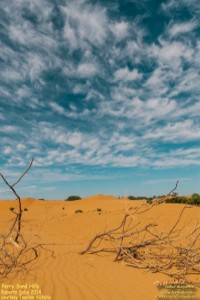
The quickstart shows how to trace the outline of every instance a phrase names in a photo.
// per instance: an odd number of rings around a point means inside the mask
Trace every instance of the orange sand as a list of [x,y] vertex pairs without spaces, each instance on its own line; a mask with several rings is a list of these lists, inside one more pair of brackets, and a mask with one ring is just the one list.
[[[89,241],[94,235],[103,231],[108,223],[108,228],[112,228],[120,224],[126,209],[130,209],[137,205],[141,205],[142,201],[132,201],[125,199],[118,199],[111,196],[98,195],[77,201],[70,202],[64,201],[45,201],[28,198],[22,200],[22,207],[29,209],[23,213],[23,223],[22,232],[29,245],[42,243],[48,251],[42,251],[39,259],[28,266],[29,274],[21,275],[11,279],[1,279],[1,283],[7,284],[10,283],[37,283],[40,287],[44,295],[51,295],[51,300],[116,300],[120,299],[129,300],[153,300],[160,293],[153,282],[168,280],[170,279],[164,275],[147,272],[129,267],[123,262],[113,262],[114,254],[91,255],[91,254],[80,255],[79,252],[85,249]],[[141,221],[147,223],[154,222],[158,223],[160,228],[164,230],[173,223],[182,208],[182,205],[170,204],[162,204],[149,211]],[[18,204],[16,201],[0,200],[0,224],[1,232],[7,232],[11,220],[14,216],[9,209],[11,206],[17,208]],[[184,219],[188,228],[192,228],[196,221],[200,221],[199,207],[192,207],[185,212]],[[77,209],[81,209],[84,213],[74,214]],[[97,208],[101,208],[102,212],[97,212]],[[198,276],[195,276],[195,281],[199,281]]]

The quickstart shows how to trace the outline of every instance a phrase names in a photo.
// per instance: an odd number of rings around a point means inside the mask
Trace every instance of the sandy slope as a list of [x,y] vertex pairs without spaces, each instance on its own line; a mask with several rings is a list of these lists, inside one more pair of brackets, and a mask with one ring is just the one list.
[[[123,263],[117,263],[113,262],[114,254],[98,255],[80,255],[79,252],[83,250],[87,245],[88,241],[97,233],[102,232],[107,224],[108,228],[112,228],[120,224],[125,211],[141,204],[141,201],[130,201],[126,199],[117,199],[111,196],[96,195],[96,196],[86,198],[79,201],[68,202],[64,201],[42,201],[29,198],[21,200],[23,207],[29,210],[23,214],[23,234],[30,245],[42,243],[46,249],[41,252],[40,258],[29,266],[29,274],[24,277],[21,275],[12,279],[12,283],[23,283],[27,282],[31,283],[35,282],[39,284],[44,295],[51,295],[51,300],[96,300],[119,299],[150,300],[155,298],[159,293],[153,282],[158,280],[162,281],[168,278],[163,275],[147,273],[139,270],[128,267]],[[156,207],[140,220],[142,222],[158,222],[160,230],[165,230],[172,225],[175,219],[180,212],[182,206],[173,204],[164,204]],[[0,201],[0,223],[1,231],[6,232],[9,225],[9,221],[13,216],[9,209],[11,207],[17,207],[17,201]],[[183,223],[187,221],[186,225],[189,231],[196,221],[200,221],[199,212],[199,208],[193,207],[185,212]],[[84,213],[75,214],[75,210],[82,210]],[[5,279],[1,281],[8,284],[10,279]],[[97,212],[97,208],[101,208],[101,212]],[[197,276],[194,280],[198,281]]]

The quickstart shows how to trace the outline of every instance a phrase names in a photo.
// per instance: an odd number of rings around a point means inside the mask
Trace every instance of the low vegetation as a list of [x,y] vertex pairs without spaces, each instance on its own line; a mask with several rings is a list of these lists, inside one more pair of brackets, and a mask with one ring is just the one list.
[[152,204],[153,201],[157,199],[158,200],[164,200],[161,202],[168,203],[177,203],[183,204],[200,206],[200,195],[196,193],[195,193],[190,196],[179,196],[177,195],[179,194],[175,193],[171,196],[163,196],[165,195],[159,196],[148,197],[138,196],[140,197],[129,196],[128,199],[133,200],[146,200],[147,205],[148,204]]
[[200,195],[196,193],[195,193],[190,197],[180,196],[170,197],[165,199],[165,202],[168,203],[179,203],[191,205],[195,205],[199,206],[200,204]]
[[69,196],[66,200],[65,198],[65,201],[74,201],[83,199],[79,196],[75,195],[73,195]]
[[151,201],[154,199],[152,197],[138,196],[133,196],[132,195],[128,196],[128,199],[131,200],[142,200]]

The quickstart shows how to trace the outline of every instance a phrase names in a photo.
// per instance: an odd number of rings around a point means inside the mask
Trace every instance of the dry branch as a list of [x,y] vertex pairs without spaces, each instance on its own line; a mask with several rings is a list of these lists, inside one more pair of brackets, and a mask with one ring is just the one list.
[[[190,233],[186,235],[186,240],[184,234],[185,225],[182,225],[182,220],[185,210],[190,208],[190,206],[184,206],[181,210],[173,225],[165,232],[158,232],[158,224],[152,224],[150,223],[143,225],[135,219],[140,216],[144,217],[144,214],[159,204],[163,203],[165,199],[164,197],[161,199],[155,199],[151,205],[145,204],[135,208],[130,212],[126,212],[121,223],[117,228],[106,230],[92,238],[85,250],[83,250],[80,254],[88,253],[93,254],[102,252],[115,253],[114,261],[124,261],[130,266],[135,268],[149,270],[152,272],[160,272],[176,279],[186,279],[186,276],[192,274],[200,274],[200,248],[198,243],[200,240],[200,227],[197,223]],[[167,194],[169,195],[176,190],[178,184],[177,180],[175,187]],[[102,248],[99,246],[103,243]]]
[[7,276],[14,271],[16,275],[19,272],[23,272],[26,270],[25,266],[35,260],[39,257],[39,251],[42,247],[42,245],[37,245],[33,247],[28,246],[26,241],[23,236],[21,232],[22,212],[23,214],[22,208],[21,199],[19,195],[16,191],[15,187],[29,171],[33,163],[33,158],[28,167],[25,171],[17,180],[14,184],[10,184],[3,174],[0,174],[4,182],[10,189],[18,199],[18,212],[12,211],[15,217],[10,228],[9,229],[7,234],[0,234],[0,274],[3,278]]
[[6,179],[3,175],[3,174],[0,173],[0,175],[5,183],[12,191],[17,198],[18,200],[18,213],[16,214],[16,218],[14,222],[13,227],[14,229],[16,222],[18,225],[18,229],[16,233],[15,242],[17,243],[18,241],[21,229],[21,225],[22,211],[21,199],[20,197],[14,188],[14,186],[18,184],[21,180],[27,173],[30,169],[33,163],[33,159],[34,161],[33,157],[28,167],[25,171],[14,184],[11,185]]

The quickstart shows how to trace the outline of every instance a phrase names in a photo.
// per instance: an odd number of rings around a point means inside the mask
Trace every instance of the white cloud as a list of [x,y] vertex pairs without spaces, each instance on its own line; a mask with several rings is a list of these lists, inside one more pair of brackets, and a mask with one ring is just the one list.
[[[177,179],[178,178],[172,178],[170,179],[160,179],[148,180],[143,183],[146,184],[158,184],[167,182],[172,183],[176,183]],[[187,181],[191,181],[191,178],[179,178],[179,182]]]
[[87,108],[80,112],[78,112],[76,106],[74,104],[70,104],[69,107],[69,109],[65,109],[64,107],[59,104],[55,102],[49,102],[48,104],[52,110],[54,112],[58,114],[66,117],[67,118],[78,119],[83,118],[85,117],[93,114],[93,111],[92,111],[88,109]]
[[21,87],[16,90],[16,94],[20,100],[21,99],[26,97],[30,97],[31,93],[30,89],[29,89],[25,86],[23,86]]
[[[15,149],[16,152],[7,165],[24,164],[24,151],[27,151],[26,160],[33,154],[37,157],[36,166],[61,166],[69,164],[123,166],[150,165],[165,166],[172,165],[193,163],[199,159],[197,152],[174,152],[164,156],[157,150],[164,145],[172,143],[177,145],[184,142],[198,141],[200,137],[198,118],[200,114],[199,83],[200,43],[190,38],[195,36],[198,23],[195,18],[186,22],[172,20],[158,38],[151,42],[148,34],[148,44],[145,39],[147,32],[139,19],[112,18],[109,12],[109,5],[105,7],[85,1],[68,1],[58,7],[62,15],[63,28],[59,31],[53,30],[52,15],[54,5],[48,1],[3,1],[9,20],[9,25],[5,22],[6,34],[19,51],[4,44],[0,49],[0,54],[6,66],[0,74],[2,82],[1,93],[4,104],[8,105],[8,98],[18,108],[29,109],[30,116],[22,115],[25,127],[13,126],[14,110],[0,129],[1,133],[7,134],[11,138],[2,141],[1,149],[3,154],[10,154],[10,149]],[[35,25],[21,15],[25,9],[37,20]],[[51,74],[55,71],[56,76],[53,88],[49,79],[45,79],[45,74]],[[181,5],[181,1],[166,1],[168,7]],[[20,142],[17,137],[12,144],[11,139],[18,132],[24,132]],[[55,99],[69,101],[66,106]],[[0,110],[0,120],[4,119],[4,111]],[[78,108],[77,98],[82,102]],[[55,95],[51,93],[51,89],[55,90]],[[45,122],[39,122],[44,117]]]
[[120,40],[125,39],[129,34],[129,23],[127,22],[121,21],[123,22],[113,23],[115,24],[111,25],[111,29],[113,33],[119,41]]
[[[11,89],[13,89],[12,97],[11,101],[15,102],[23,102],[22,98],[27,95],[22,94],[26,90],[27,81],[31,80],[32,84],[31,93],[33,88],[44,83],[42,79],[42,73],[53,67],[59,67],[61,59],[58,56],[59,41],[58,36],[54,33],[51,22],[52,5],[47,1],[45,0],[41,2],[37,0],[33,1],[14,1],[12,0],[8,3],[3,3],[2,8],[8,22],[3,21],[4,34],[10,39],[10,44],[2,43],[0,54],[5,63],[0,76],[3,83],[7,85],[8,81]],[[29,19],[30,15],[36,22],[35,27]],[[23,87],[20,94],[19,86]],[[12,45],[16,45],[13,48]]]
[[164,158],[156,159],[158,160],[154,161],[154,167],[165,168],[177,167],[190,166],[199,166],[200,164],[200,160],[198,159],[187,159],[187,157],[183,158],[178,158],[171,155],[172,156],[167,156]]
[[200,138],[200,130],[199,126],[194,124],[192,120],[188,120],[180,122],[170,123],[163,127],[158,128],[154,130],[151,130],[145,134],[145,139],[150,139],[148,138],[155,139],[163,139],[164,141],[179,142],[183,142],[199,140]]
[[66,116],[67,113],[63,107],[58,104],[54,102],[50,102],[49,105],[52,109],[52,110],[61,115]]
[[[64,6],[63,7],[63,11],[66,16],[66,21],[64,31],[65,37],[69,42],[73,48],[81,47],[85,48],[87,42],[94,44],[100,45],[104,43],[107,37],[107,28],[108,20],[105,9],[99,6],[92,5],[88,5],[84,3],[78,3],[73,1]],[[70,25],[74,24],[75,26]]]
[[70,26],[70,24],[66,21],[65,27],[64,30],[64,36],[68,41],[69,45],[70,43],[70,49],[71,47],[72,51],[76,49],[76,47],[77,49],[79,44],[78,39],[78,37],[76,35],[75,30],[74,28]]
[[[110,115],[111,117],[115,116],[119,117],[123,117],[128,120],[130,126],[130,120],[134,120],[134,126],[139,130],[144,130],[146,126],[152,126],[154,122],[156,122],[159,120],[165,120],[165,119],[169,120],[172,118],[174,111],[178,110],[177,104],[175,100],[171,100],[167,98],[163,98],[163,99],[159,97],[151,98],[148,100],[142,100],[137,97],[128,97],[122,92],[120,95],[120,91],[117,95],[117,91],[112,95],[113,101],[106,103],[101,103],[102,107],[101,108],[101,113],[104,115]],[[119,123],[116,121],[117,125]]]
[[11,154],[13,152],[11,147],[6,147],[3,149],[3,153],[6,154]]
[[75,133],[71,133],[68,138],[67,143],[72,146],[74,147],[81,146],[81,145],[84,140],[83,134],[79,132],[73,132]]
[[[190,69],[183,72],[182,71],[182,76],[178,78],[177,82],[176,87],[175,89],[171,91],[170,96],[172,97],[176,96],[180,93],[188,92],[193,94],[193,98],[196,93],[198,96],[200,89],[199,84],[198,84],[200,77],[198,70],[198,69],[193,68],[191,67]],[[192,109],[192,106],[191,107]]]
[[195,29],[196,27],[197,29],[198,23],[195,21],[187,21],[189,22],[176,23],[171,25],[168,30],[168,34],[172,37],[174,37],[178,35],[189,33]]
[[94,76],[98,73],[98,69],[96,65],[91,63],[83,63],[78,66],[77,72],[80,77],[90,77]]
[[22,151],[26,149],[26,146],[24,144],[18,143],[16,147],[18,149],[16,150]]
[[200,12],[199,4],[199,0],[169,0],[164,3],[162,3],[161,7],[165,13],[172,13],[174,16],[174,10],[177,9],[181,8],[186,7],[191,11],[196,14],[199,14]]
[[[168,83],[172,76],[174,77],[174,75],[177,76],[177,73],[175,72],[166,72],[166,70],[161,67],[158,67],[153,71],[151,75],[146,82],[145,85],[148,89],[151,89],[152,94],[159,95],[165,94],[168,91],[169,87]],[[171,79],[176,79],[174,78],[173,78]]]
[[5,79],[9,81],[17,81],[21,80],[22,75],[21,75],[19,71],[15,70],[14,71],[11,67],[11,69],[6,69],[2,71],[2,75],[4,78]]
[[160,61],[161,62],[165,62],[169,64],[171,66],[180,66],[181,64],[181,58],[190,59],[193,54],[193,49],[190,48],[184,45],[183,43],[179,42],[171,42],[173,43],[164,42],[158,50],[158,57]]
[[124,67],[126,68],[121,68],[116,71],[114,75],[114,80],[117,81],[132,81],[137,80],[142,78],[142,74],[138,72],[138,70],[136,69],[132,70],[132,71],[127,68],[129,67]]
[[19,129],[15,126],[11,125],[5,125],[0,127],[0,132],[8,134],[16,133],[18,130]]
[[89,87],[88,88],[87,83],[85,84],[81,84],[77,83],[79,84],[75,84],[73,88],[73,93],[76,94],[80,94],[78,93],[83,94],[84,94],[88,91]]
[[200,156],[200,149],[199,147],[196,147],[192,148],[185,148],[187,149],[180,148],[177,150],[170,151],[172,152],[170,153],[177,157],[186,157],[190,159],[198,159]]
[[32,80],[37,79],[37,80],[41,77],[39,77],[42,72],[43,71],[48,68],[48,59],[44,59],[44,57],[39,54],[33,53],[26,55],[27,66],[29,71],[29,75],[31,79]]

